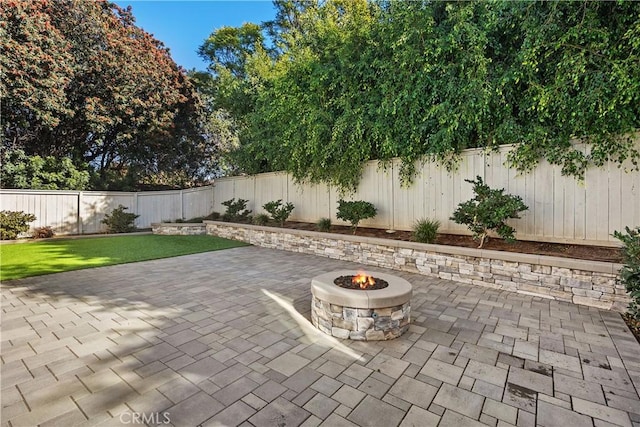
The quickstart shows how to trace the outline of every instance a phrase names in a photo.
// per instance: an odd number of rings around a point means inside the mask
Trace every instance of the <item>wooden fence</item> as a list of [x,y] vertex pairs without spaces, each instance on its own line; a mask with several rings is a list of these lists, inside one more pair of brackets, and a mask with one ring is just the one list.
[[[583,181],[561,175],[559,167],[543,162],[530,173],[520,173],[504,165],[510,146],[503,146],[497,153],[474,149],[464,151],[457,171],[450,172],[430,161],[419,167],[414,183],[408,187],[401,187],[399,177],[400,161],[390,162],[385,169],[376,161],[368,162],[356,193],[344,197],[349,200],[364,200],[374,203],[379,213],[374,219],[363,221],[361,225],[396,230],[410,230],[415,221],[421,218],[438,219],[441,223],[440,232],[467,234],[467,229],[448,220],[459,203],[473,197],[472,186],[464,180],[481,176],[492,188],[505,188],[507,193],[521,196],[529,208],[520,219],[511,221],[517,231],[516,237],[525,240],[607,245],[619,245],[611,235],[613,231],[640,225],[640,172],[632,170],[631,165],[620,167],[614,163],[588,170]],[[101,221],[106,213],[121,204],[140,215],[136,222],[137,227],[148,228],[151,223],[207,215],[213,211],[224,212],[225,208],[221,203],[232,198],[249,199],[249,208],[256,213],[264,212],[261,205],[276,199],[294,203],[295,207],[290,219],[311,222],[327,216],[335,224],[346,224],[336,218],[337,202],[342,196],[336,188],[326,185],[297,185],[288,174],[278,172],[249,176],[216,179],[214,186],[183,190],[150,192],[96,192],[21,190],[0,190],[0,210],[17,210],[35,214],[37,219],[32,226],[52,226],[58,234],[79,234],[102,232],[105,228]]]
[[0,210],[21,211],[34,214],[37,219],[30,225],[33,227],[50,226],[59,234],[87,234],[103,232],[107,229],[101,222],[105,215],[120,205],[126,206],[129,212],[140,215],[136,220],[136,227],[141,228],[149,228],[153,222],[170,221],[183,218],[187,219],[210,214],[213,209],[213,186],[181,190],[141,192],[58,191],[48,190],[16,190],[4,189],[0,190]]
[[[516,238],[527,240],[602,245],[618,245],[618,241],[611,236],[613,231],[640,225],[640,173],[625,164],[621,169],[616,163],[610,163],[601,168],[588,169],[583,182],[561,175],[559,167],[543,162],[531,172],[524,174],[504,165],[510,146],[502,146],[498,152],[487,152],[477,149],[465,150],[457,170],[450,172],[430,161],[421,166],[413,184],[407,188],[401,187],[399,177],[400,163],[396,160],[383,169],[377,161],[368,162],[356,193],[344,198],[348,200],[363,200],[371,202],[378,208],[378,214],[374,219],[363,221],[360,225],[395,230],[410,230],[415,221],[421,218],[438,219],[441,223],[440,232],[468,234],[467,230],[449,219],[458,204],[473,197],[472,185],[464,181],[480,175],[491,188],[505,188],[507,193],[521,196],[529,208],[520,219],[510,221],[517,231]],[[290,175],[283,173],[268,173],[255,176],[216,179],[214,193],[214,211],[225,212],[221,202],[233,198],[249,199],[249,207],[256,213],[263,212],[262,205],[268,201],[280,199],[294,203],[295,207],[290,219],[301,221],[314,222],[323,217],[331,218],[333,224],[346,224],[336,218],[337,201],[341,197],[337,189],[326,185],[296,185]]]

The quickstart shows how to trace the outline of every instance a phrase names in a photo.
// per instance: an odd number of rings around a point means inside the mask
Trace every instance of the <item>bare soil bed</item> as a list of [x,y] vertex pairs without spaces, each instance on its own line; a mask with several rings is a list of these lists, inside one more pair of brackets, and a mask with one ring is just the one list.
[[[530,241],[517,241],[513,243],[509,243],[497,238],[493,238],[484,243],[483,249],[562,257],[596,261],[600,261],[620,263],[622,259],[622,252],[620,248],[584,245],[536,242]],[[356,235],[370,237],[407,241],[413,241],[411,231],[397,231],[389,233],[382,229],[358,227]],[[448,234],[438,234],[436,244],[445,245],[477,248],[478,242],[474,241],[471,236]],[[316,224],[309,223],[289,221],[285,223],[285,228],[317,231]],[[346,226],[332,225],[329,232],[341,234],[352,234],[351,228]]]

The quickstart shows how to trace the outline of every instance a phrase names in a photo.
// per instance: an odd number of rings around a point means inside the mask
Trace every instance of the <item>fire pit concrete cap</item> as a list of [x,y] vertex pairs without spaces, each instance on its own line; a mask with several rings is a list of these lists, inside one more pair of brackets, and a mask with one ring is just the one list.
[[367,273],[376,278],[382,279],[390,283],[387,288],[376,290],[356,290],[343,288],[335,284],[334,281],[338,276],[346,276],[357,275],[357,272],[352,270],[342,270],[322,274],[313,278],[311,284],[311,292],[316,298],[335,305],[366,309],[382,308],[398,306],[408,302],[412,295],[412,285],[407,281],[399,277],[383,273],[375,272]]

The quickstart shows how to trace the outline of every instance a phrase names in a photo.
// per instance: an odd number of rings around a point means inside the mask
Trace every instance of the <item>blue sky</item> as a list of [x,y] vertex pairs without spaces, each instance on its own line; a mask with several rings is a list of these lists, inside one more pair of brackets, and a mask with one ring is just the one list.
[[169,48],[171,55],[175,62],[188,70],[195,68],[203,71],[207,65],[195,52],[212,31],[223,26],[239,26],[246,22],[259,23],[273,19],[275,15],[275,10],[271,1],[219,1],[181,1],[137,0],[118,0],[114,3],[123,8],[131,4],[137,26],[152,34]]

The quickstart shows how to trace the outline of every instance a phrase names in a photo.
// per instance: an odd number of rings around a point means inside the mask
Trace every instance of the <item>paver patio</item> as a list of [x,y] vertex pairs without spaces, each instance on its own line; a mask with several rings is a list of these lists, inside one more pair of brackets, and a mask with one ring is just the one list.
[[355,264],[306,255],[254,247],[244,247],[222,251],[24,279],[2,284],[1,351],[1,426],[170,424],[177,426],[354,426],[609,426],[640,426],[640,347],[617,313],[393,271],[413,283],[412,325],[408,333],[395,340],[383,342],[342,341],[322,334],[309,324],[311,277],[337,269],[356,268]]

